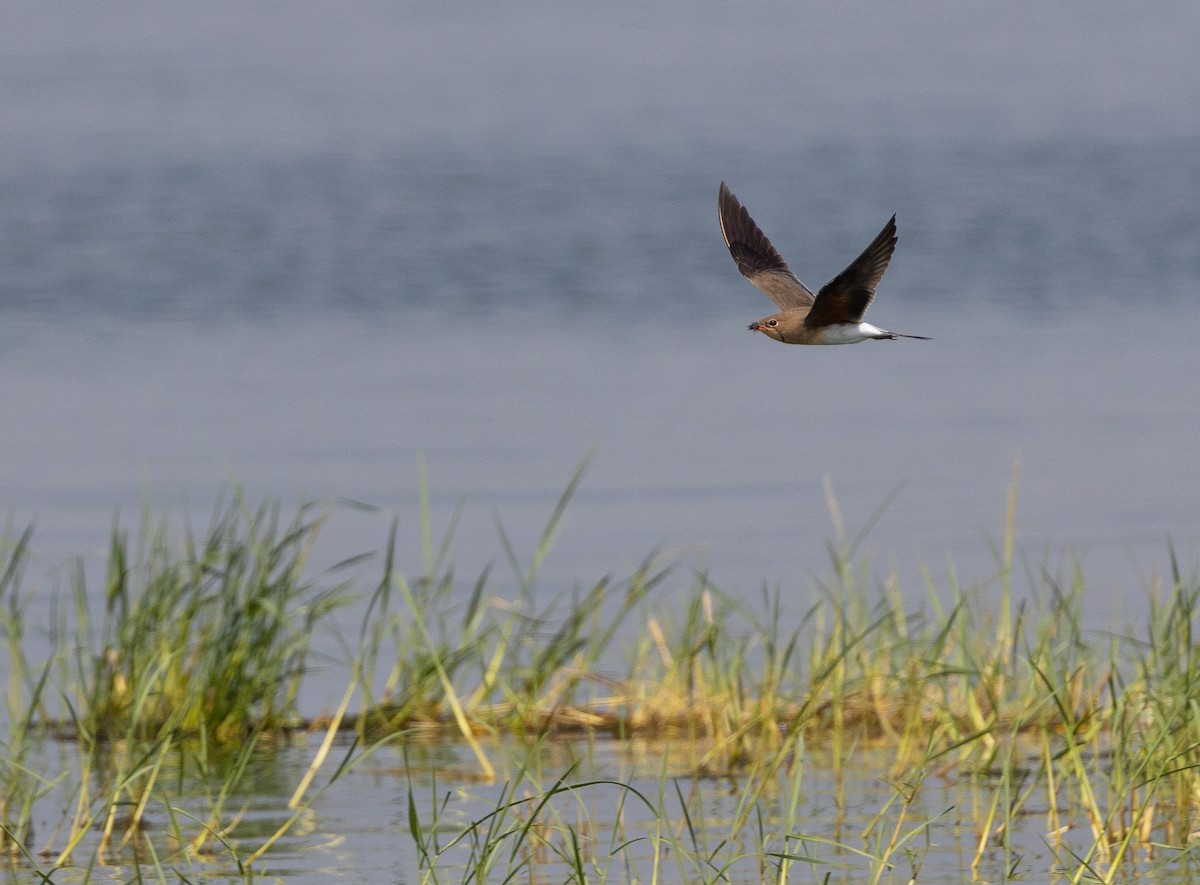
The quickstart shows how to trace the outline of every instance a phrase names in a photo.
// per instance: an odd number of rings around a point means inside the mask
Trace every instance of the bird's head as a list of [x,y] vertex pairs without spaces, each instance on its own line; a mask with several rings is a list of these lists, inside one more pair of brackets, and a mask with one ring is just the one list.
[[752,331],[761,332],[776,340],[781,341],[785,341],[786,319],[782,315],[776,314],[751,323],[748,328]]

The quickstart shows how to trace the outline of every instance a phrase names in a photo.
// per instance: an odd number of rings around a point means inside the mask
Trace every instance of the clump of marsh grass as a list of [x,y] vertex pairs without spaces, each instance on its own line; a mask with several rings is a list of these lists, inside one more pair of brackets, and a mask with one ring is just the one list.
[[[259,743],[304,723],[296,708],[311,634],[347,596],[347,587],[305,577],[306,556],[323,518],[306,507],[286,523],[276,507],[220,506],[207,533],[174,541],[165,523],[146,519],[135,541],[114,530],[101,609],[89,596],[81,568],[73,584],[75,605],[54,628],[58,643],[47,665],[30,666],[22,650],[26,597],[18,590],[29,534],[0,549],[0,583],[8,672],[0,805],[5,850],[32,855],[30,822],[37,799],[65,783],[31,772],[30,737],[57,695],[68,712],[51,723],[77,743],[80,768],[71,807],[45,849],[63,865],[91,846],[97,863],[167,865],[222,850],[250,878],[282,837],[374,741],[458,740],[470,750],[478,770],[429,774],[486,790],[494,799],[457,830],[449,826],[450,793],[418,803],[409,759],[409,831],[429,881],[444,881],[448,862],[469,881],[503,872],[573,881],[640,876],[719,882],[748,869],[777,882],[802,869],[815,879],[880,882],[918,870],[953,806],[963,837],[962,870],[980,877],[1016,876],[1029,851],[1014,834],[1036,816],[1063,881],[1110,881],[1189,859],[1200,819],[1200,660],[1193,631],[1200,612],[1200,582],[1171,556],[1169,579],[1152,587],[1148,624],[1129,635],[1096,634],[1083,629],[1086,582],[1079,568],[1016,567],[1014,483],[994,576],[972,586],[928,576],[925,600],[913,605],[889,576],[877,580],[860,550],[866,531],[846,533],[829,492],[835,527],[827,577],[810,580],[808,602],[792,613],[780,588],[754,598],[725,592],[701,572],[666,594],[653,592],[680,571],[654,556],[621,580],[603,579],[545,598],[537,578],[583,470],[580,465],[526,560],[497,523],[511,577],[501,582],[491,568],[466,585],[456,577],[450,555],[457,513],[436,542],[424,472],[421,476],[422,561],[411,578],[397,566],[395,524],[350,657],[352,676],[277,832],[260,845],[239,845],[231,796]],[[495,763],[500,742],[542,751],[547,741],[614,740],[655,748],[644,769],[622,779]],[[805,779],[818,757],[828,770],[829,819],[817,827],[802,814]],[[201,810],[184,813],[176,795],[185,765],[207,771]],[[864,819],[850,807],[864,777],[886,779],[887,794]],[[173,848],[143,835],[142,824],[155,808],[168,821]],[[353,746],[335,761],[337,735],[349,731]],[[615,808],[617,823],[599,823],[597,810]]]
[[342,585],[320,589],[304,576],[304,564],[323,518],[304,506],[288,524],[281,521],[278,505],[264,505],[251,511],[238,495],[227,506],[219,506],[205,535],[187,532],[181,543],[173,540],[167,521],[153,522],[147,514],[135,542],[122,529],[113,529],[101,613],[96,614],[81,566],[74,577],[74,660],[63,657],[62,683],[69,687],[70,725],[81,735],[100,740],[118,737],[154,738],[167,733],[193,734],[201,731],[218,742],[238,741],[257,728],[275,732],[298,723],[296,701],[314,626],[345,600]]
[[[396,568],[394,527],[382,577],[362,622],[360,675],[367,707],[347,720],[358,730],[451,729],[471,745],[487,773],[491,771],[476,736],[509,732],[674,736],[707,742],[713,749],[700,768],[713,773],[735,771],[753,757],[775,754],[797,734],[831,745],[841,759],[855,746],[889,746],[895,749],[894,775],[933,753],[946,754],[943,765],[990,771],[1007,741],[1044,734],[1097,734],[1109,720],[1115,662],[1110,649],[1088,644],[1081,629],[1084,581],[1077,569],[1064,581],[1044,569],[1029,575],[1034,591],[1024,602],[1013,603],[1015,491],[1011,497],[995,578],[964,588],[951,573],[948,590],[939,592],[930,576],[926,606],[911,610],[890,578],[876,588],[858,550],[871,524],[849,539],[830,493],[838,540],[830,546],[832,580],[814,580],[812,603],[790,623],[779,591],[764,592],[756,605],[725,593],[701,574],[674,600],[656,604],[648,594],[671,573],[653,557],[622,582],[603,579],[581,592],[538,605],[535,578],[582,472],[582,465],[568,484],[527,566],[520,564],[502,528],[501,539],[515,577],[515,595],[498,595],[489,569],[467,588],[459,586],[448,558],[457,514],[435,548],[422,474],[424,573],[411,581]],[[613,672],[613,638],[626,638],[625,673]],[[386,677],[376,682],[380,662],[387,662]]]
[[[611,721],[593,711],[595,696],[582,694],[584,684],[609,689],[611,681],[602,675],[601,664],[632,612],[671,571],[652,556],[621,582],[603,578],[581,591],[540,604],[535,593],[536,575],[556,536],[566,507],[583,474],[581,463],[560,498],[527,565],[521,563],[499,521],[497,527],[514,578],[515,594],[505,599],[491,590],[491,569],[479,576],[464,599],[447,558],[457,517],[456,513],[434,553],[426,482],[421,474],[421,500],[424,573],[412,582],[394,566],[395,524],[389,539],[383,577],[371,599],[363,623],[359,667],[368,707],[351,721],[359,731],[392,731],[453,723],[456,732],[473,747],[484,769],[491,768],[475,739],[477,733],[569,731],[611,728]],[[371,679],[382,659],[390,663],[381,685]]]
[[[1045,678],[1046,686],[1069,726],[1064,733],[1062,777],[1075,786],[1093,838],[1088,848],[1075,854],[1078,864],[1104,881],[1110,881],[1136,853],[1152,857],[1155,844],[1195,844],[1200,812],[1200,659],[1194,630],[1200,617],[1200,582],[1195,574],[1184,575],[1171,548],[1169,589],[1163,599],[1159,585],[1152,588],[1146,641],[1115,641],[1106,702],[1094,717],[1080,716],[1071,705],[1070,688],[1061,679]],[[1128,661],[1121,660],[1121,647],[1128,649]]]
[[32,671],[23,651],[24,615],[28,600],[20,591],[20,580],[28,554],[31,529],[26,529],[15,541],[9,542],[7,535],[0,538],[0,644],[8,659],[4,706],[7,715],[0,733],[0,855],[18,855],[31,836],[34,803],[53,789],[60,777],[40,775],[32,769],[31,757],[37,722],[50,670],[47,664],[38,674]]
[[[147,513],[135,541],[117,527],[112,531],[101,612],[97,612],[80,563],[72,577],[73,607],[55,624],[51,654],[35,680],[23,656],[24,608],[17,584],[29,533],[18,541],[0,577],[7,606],[3,626],[10,661],[8,690],[9,734],[0,770],[8,786],[0,800],[0,818],[11,847],[28,845],[32,802],[64,784],[67,772],[51,781],[34,776],[25,763],[25,751],[35,729],[74,740],[80,765],[72,805],[42,851],[65,865],[97,831],[96,861],[144,847],[141,834],[147,810],[162,802],[164,775],[179,777],[187,764],[204,771],[209,750],[239,745],[248,753],[259,738],[273,737],[302,724],[296,706],[312,631],[345,597],[344,586],[320,587],[303,575],[307,556],[323,518],[305,506],[287,523],[273,504],[249,510],[239,495],[226,505],[219,506],[205,534],[174,539],[166,521],[154,522]],[[207,832],[215,832],[225,796],[244,770],[245,761],[225,769]],[[67,715],[51,716],[46,685],[55,685]],[[180,840],[193,855],[201,847],[194,838]]]
[[[1090,839],[1053,837],[1073,880],[1111,881],[1136,846],[1144,854],[1163,837],[1184,852],[1197,820],[1196,746],[1194,703],[1197,672],[1191,632],[1197,612],[1197,582],[1173,565],[1168,602],[1155,604],[1147,642],[1090,637],[1082,627],[1086,582],[1077,566],[1057,575],[1047,567],[1027,569],[1028,595],[1015,598],[1015,483],[994,578],[966,588],[951,575],[948,590],[938,591],[931,578],[926,606],[910,609],[890,580],[875,588],[857,549],[862,536],[831,546],[832,581],[814,581],[814,600],[794,628],[785,628],[778,594],[764,593],[759,612],[699,577],[677,604],[637,606],[645,624],[624,678],[606,678],[603,691],[573,696],[566,720],[592,722],[595,731],[626,736],[646,735],[708,748],[695,755],[695,776],[727,775],[743,785],[746,815],[775,787],[777,772],[794,771],[799,762],[788,750],[797,741],[827,749],[840,784],[846,762],[865,750],[888,748],[892,760],[887,774],[898,786],[886,813],[864,831],[871,881],[878,881],[932,824],[931,818],[909,819],[929,775],[965,779],[978,832],[970,859],[973,870],[998,847],[1010,871],[1019,868],[1023,854],[1009,839],[1016,821],[1038,805],[1045,806],[1049,833],[1090,832]],[[507,727],[495,715],[499,705],[465,705],[456,719],[464,734]],[[493,684],[512,687],[517,671],[497,667]],[[476,586],[470,609],[477,612],[487,575]],[[488,635],[475,633],[472,644],[487,647]],[[564,667],[563,657],[547,657],[554,667]]]

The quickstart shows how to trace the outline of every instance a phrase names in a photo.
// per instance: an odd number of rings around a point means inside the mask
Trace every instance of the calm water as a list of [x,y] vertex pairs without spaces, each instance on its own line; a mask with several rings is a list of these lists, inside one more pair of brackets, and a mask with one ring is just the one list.
[[[409,791],[420,805],[418,818],[428,827],[434,820],[429,797],[438,795],[439,881],[462,882],[471,856],[469,839],[450,844],[460,833],[508,801],[521,800],[552,787],[564,771],[573,768],[581,788],[553,799],[537,819],[552,828],[559,821],[574,827],[584,846],[596,849],[595,881],[622,882],[621,860],[607,858],[616,808],[621,807],[622,840],[648,880],[659,823],[653,811],[614,784],[627,784],[662,809],[681,844],[688,845],[679,795],[688,800],[691,825],[717,865],[728,863],[726,882],[761,883],[752,823],[742,845],[725,846],[742,794],[725,779],[693,776],[700,755],[677,743],[669,751],[649,741],[561,741],[537,749],[512,741],[486,745],[500,781],[489,785],[460,774],[474,766],[469,753],[452,745],[382,749],[326,786],[327,777],[349,748],[338,744],[313,788],[325,791],[279,841],[255,882],[420,882],[419,857],[408,830]],[[869,863],[854,853],[828,844],[830,839],[863,850],[877,850],[880,831],[889,837],[894,815],[881,828],[874,818],[895,794],[885,779],[858,779],[851,769],[842,785],[845,804],[838,808],[838,781],[828,751],[810,749],[801,770],[794,835],[810,841],[789,843],[790,851],[817,859],[813,866],[794,865],[788,881],[857,885],[868,880]],[[971,864],[978,844],[972,811],[991,797],[988,789],[948,770],[925,780],[906,821],[905,833],[932,819],[928,841],[922,834],[908,843],[915,853],[896,852],[894,871],[882,881],[906,885],[919,864],[918,882],[971,882]],[[232,844],[245,857],[289,820],[287,804],[312,755],[313,746],[264,753],[229,797],[230,806],[244,811]],[[1040,882],[1071,862],[1069,852],[1086,850],[1085,826],[1063,834],[1060,846],[1049,837],[1045,803],[1033,800],[1012,821],[1009,847],[998,837],[979,861],[979,882]],[[766,827],[789,815],[792,785],[789,771],[759,801]],[[700,882],[701,870],[663,848],[659,882]],[[1145,877],[1150,863],[1140,854],[1123,867],[1127,882],[1195,883],[1182,861],[1178,876]],[[571,870],[548,850],[545,860],[516,881],[569,882]],[[171,819],[155,808],[147,816],[146,839],[161,851],[170,846]],[[240,881],[232,864],[218,849],[205,881]],[[864,749],[856,760],[868,771],[887,771],[893,761],[888,754]],[[115,865],[95,871],[92,882],[128,882],[126,870]],[[211,806],[185,797],[177,805],[183,813],[204,817]],[[180,779],[186,795],[201,795],[201,783],[192,771]],[[35,836],[48,837],[56,817],[48,814]],[[68,882],[82,871],[65,867],[54,880]],[[0,882],[25,882],[18,875],[0,870]],[[164,777],[175,778],[174,755],[164,764]],[[506,860],[514,842],[509,838],[499,853]],[[523,786],[513,793],[507,785],[510,778]],[[715,871],[709,868],[703,881],[714,881]],[[778,839],[767,850],[783,849]],[[861,835],[871,830],[871,845]]]
[[[865,544],[875,570],[919,599],[922,566],[972,582],[990,577],[1013,464],[1020,461],[1020,547],[1033,565],[1065,555],[1083,560],[1098,627],[1141,614],[1148,580],[1165,569],[1168,538],[1194,563],[1200,542],[1200,348],[1200,63],[1192,52],[1200,8],[1179,1],[1156,17],[1134,8],[1010,3],[994,10],[911,3],[886,9],[860,4],[716,5],[525,6],[525,16],[458,5],[211,4],[190,11],[8,7],[0,47],[0,513],[13,527],[35,522],[35,616],[63,584],[62,564],[81,552],[97,565],[115,515],[132,526],[143,502],[201,523],[230,482],[286,502],[351,498],[400,515],[405,571],[418,571],[417,455],[424,453],[439,522],[465,502],[455,556],[464,577],[503,559],[494,519],[528,552],[577,462],[595,454],[541,582],[547,591],[631,568],[653,549],[688,547],[683,559],[735,595],[775,584],[804,598],[833,531],[821,482],[830,479],[852,531],[900,488]],[[772,306],[737,275],[720,238],[714,197],[725,178],[802,278],[815,288],[841,269],[896,211],[901,243],[868,319],[936,340],[788,349],[744,329]],[[322,540],[321,563],[383,546],[387,518],[338,509]],[[304,698],[310,712],[336,701],[337,680]]]

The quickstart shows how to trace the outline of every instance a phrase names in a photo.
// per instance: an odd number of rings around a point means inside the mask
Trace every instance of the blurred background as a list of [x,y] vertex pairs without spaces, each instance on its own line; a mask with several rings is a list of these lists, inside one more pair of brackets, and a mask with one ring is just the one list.
[[[1200,5],[1175,0],[1147,8],[1127,4],[701,3],[407,3],[7,4],[0,36],[0,514],[14,532],[35,523],[29,583],[54,590],[73,555],[102,561],[113,521],[135,528],[143,505],[203,527],[217,499],[238,483],[252,500],[333,501],[319,562],[383,547],[390,513],[400,516],[401,570],[419,572],[418,455],[424,455],[437,525],[463,504],[454,553],[465,581],[502,556],[495,519],[527,554],[580,459],[593,456],[541,580],[552,589],[628,570],[654,549],[675,550],[729,593],[752,598],[764,584],[806,597],[810,578],[828,573],[827,541],[836,534],[823,483],[830,482],[851,535],[892,498],[862,544],[874,574],[916,599],[953,570],[965,583],[991,577],[1014,465],[1019,461],[1018,546],[1032,569],[1081,561],[1103,623],[1167,567],[1168,540],[1193,564],[1199,540],[1200,332]],[[897,212],[900,244],[867,319],[883,327],[934,338],[830,348],[785,347],[745,329],[775,308],[737,274],[718,230],[715,193],[725,179],[800,276],[814,289],[841,270]],[[341,507],[340,498],[371,504],[380,514]]]

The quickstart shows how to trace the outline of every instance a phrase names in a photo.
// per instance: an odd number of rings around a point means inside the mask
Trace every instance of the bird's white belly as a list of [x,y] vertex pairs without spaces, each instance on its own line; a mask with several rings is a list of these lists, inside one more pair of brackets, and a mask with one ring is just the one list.
[[830,345],[837,344],[851,344],[885,335],[882,330],[868,323],[840,323],[826,327],[821,343]]

